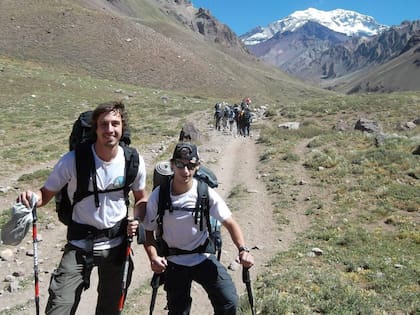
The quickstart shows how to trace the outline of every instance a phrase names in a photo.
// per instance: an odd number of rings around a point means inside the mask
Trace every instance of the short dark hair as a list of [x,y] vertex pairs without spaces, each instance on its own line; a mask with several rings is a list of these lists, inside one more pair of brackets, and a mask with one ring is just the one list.
[[97,122],[100,115],[104,113],[115,112],[119,113],[121,117],[122,121],[122,127],[123,133],[128,127],[128,114],[125,108],[125,105],[120,101],[112,101],[108,102],[102,103],[97,106],[93,112],[91,120],[91,127],[93,132],[96,133],[97,127]]

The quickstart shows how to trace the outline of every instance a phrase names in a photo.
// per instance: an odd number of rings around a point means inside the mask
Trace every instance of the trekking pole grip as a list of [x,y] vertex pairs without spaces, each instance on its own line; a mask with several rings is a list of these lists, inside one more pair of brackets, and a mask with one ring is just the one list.
[[243,283],[250,283],[250,277],[249,268],[243,267],[242,274],[242,279]]
[[151,281],[151,287],[154,288],[158,288],[159,286],[160,278],[160,274],[156,273],[154,273],[152,278]]

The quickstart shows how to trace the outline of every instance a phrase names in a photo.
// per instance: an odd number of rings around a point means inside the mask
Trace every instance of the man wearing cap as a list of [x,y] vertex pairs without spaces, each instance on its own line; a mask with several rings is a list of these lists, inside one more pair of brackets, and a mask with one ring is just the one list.
[[[225,267],[217,260],[216,256],[198,249],[205,247],[208,236],[208,229],[200,229],[194,219],[193,213],[184,209],[195,209],[198,195],[197,189],[198,181],[193,177],[200,165],[199,153],[196,146],[188,143],[177,143],[170,163],[174,174],[170,184],[170,194],[171,208],[166,210],[162,218],[162,222],[159,226],[158,217],[159,191],[162,186],[155,189],[152,193],[148,201],[144,224],[146,232],[146,241],[145,248],[150,260],[152,271],[159,274],[165,272],[165,288],[167,292],[168,314],[189,314],[192,300],[190,294],[192,281],[195,281],[203,286],[207,293],[213,306],[215,314],[236,314],[237,303],[238,299],[235,286]],[[233,218],[231,212],[222,198],[214,190],[209,187],[208,195],[210,216],[221,222],[227,228],[232,240],[238,249],[238,261],[246,268],[252,267],[254,259],[245,245],[243,234],[238,224]],[[158,231],[160,225],[162,230],[162,239],[169,248],[175,250],[165,257],[158,251],[154,231]]]

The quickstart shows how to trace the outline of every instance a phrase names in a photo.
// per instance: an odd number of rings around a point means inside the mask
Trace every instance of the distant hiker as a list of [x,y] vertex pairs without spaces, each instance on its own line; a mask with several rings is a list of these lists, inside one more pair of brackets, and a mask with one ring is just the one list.
[[[51,276],[48,301],[45,312],[50,315],[75,314],[83,291],[89,287],[90,273],[93,267],[97,266],[99,281],[97,289],[96,315],[120,314],[120,302],[123,289],[129,286],[133,269],[133,263],[126,254],[127,238],[135,235],[139,222],[128,217],[128,202],[125,190],[133,192],[135,203],[133,212],[135,217],[144,213],[148,195],[145,190],[146,174],[144,160],[133,147],[128,150],[120,145],[120,140],[129,123],[124,104],[117,102],[99,104],[92,114],[92,130],[96,140],[79,144],[75,149],[62,156],[48,177],[43,187],[36,192],[26,191],[19,194],[18,200],[28,207],[33,194],[37,195],[39,207],[46,205],[67,183],[72,215],[68,224],[67,236],[68,240],[58,267]],[[79,183],[77,179],[84,176],[75,171],[87,163],[91,172],[86,183]],[[129,187],[127,184],[127,162],[136,163],[134,179]],[[81,185],[88,187],[83,196],[75,196]],[[124,261],[129,258],[128,276],[124,271]],[[82,152],[83,163],[78,162],[78,157]],[[133,152],[129,161],[126,152]],[[121,282],[125,277],[126,283]]]
[[240,135],[245,137],[250,136],[250,127],[252,120],[252,115],[250,110],[248,106],[245,104],[239,112],[238,115],[238,124]]
[[[208,252],[211,244],[208,233],[206,216],[196,210],[198,181],[194,176],[200,166],[199,154],[195,145],[187,143],[177,143],[170,164],[174,174],[167,190],[170,195],[161,220],[158,215],[159,197],[162,186],[157,187],[151,194],[148,202],[144,223],[146,234],[146,241],[145,248],[149,257],[152,271],[159,274],[164,273],[169,314],[189,314],[192,300],[190,296],[192,281],[199,283],[206,291],[213,306],[215,314],[236,314],[238,299],[235,286],[225,267],[218,261],[215,255]],[[221,222],[228,230],[232,240],[238,249],[238,261],[247,269],[253,265],[254,260],[245,244],[244,238],[238,223],[233,219],[232,214],[224,201],[214,190],[208,187],[209,212],[210,216]],[[158,241],[154,235],[161,235]]]
[[244,106],[244,108],[247,107],[249,108],[251,103],[252,103],[251,99],[249,97],[245,97],[242,102],[242,103]]
[[231,107],[229,107],[228,119],[229,127],[229,131],[232,132],[233,132],[233,127],[235,120],[235,113],[233,108]]
[[252,115],[250,110],[247,106],[243,111],[241,117],[241,122],[242,134],[244,137],[249,136],[250,136],[250,127],[252,120]]
[[229,117],[231,110],[230,106],[226,103],[224,106],[223,110],[223,114],[222,123],[223,129],[224,131],[228,129],[228,125]]
[[240,108],[238,104],[235,104],[233,108],[234,115],[234,119],[237,133],[237,135],[240,135],[239,118]]
[[240,104],[240,107],[237,112],[237,116],[236,114],[237,119],[238,135],[245,136],[243,137],[249,136],[249,132],[251,120],[250,109],[251,99],[248,97],[244,97]]
[[221,131],[221,121],[223,116],[223,112],[221,107],[221,103],[216,103],[215,106],[214,121],[215,119],[215,130]]

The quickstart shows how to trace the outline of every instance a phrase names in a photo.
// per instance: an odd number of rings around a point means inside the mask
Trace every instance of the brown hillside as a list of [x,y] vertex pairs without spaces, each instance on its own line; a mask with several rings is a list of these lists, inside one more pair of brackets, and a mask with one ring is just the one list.
[[[10,57],[40,62],[55,67],[69,69],[76,72],[82,71],[96,77],[132,83],[142,86],[224,97],[239,97],[243,95],[250,95],[262,100],[268,95],[278,98],[287,93],[298,95],[305,93],[323,92],[306,86],[272,67],[267,66],[252,57],[237,45],[216,39],[220,35],[226,39],[226,33],[208,32],[201,33],[196,31],[186,23],[189,15],[193,19],[203,18],[197,15],[198,10],[187,3],[158,0],[122,0],[118,1],[96,0],[62,0],[53,2],[45,0],[30,2],[22,0],[2,0],[0,6],[0,26],[1,30],[0,54]],[[211,15],[205,13],[204,18],[209,19]]]

